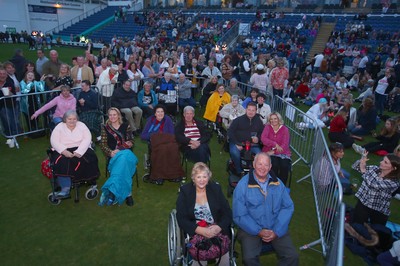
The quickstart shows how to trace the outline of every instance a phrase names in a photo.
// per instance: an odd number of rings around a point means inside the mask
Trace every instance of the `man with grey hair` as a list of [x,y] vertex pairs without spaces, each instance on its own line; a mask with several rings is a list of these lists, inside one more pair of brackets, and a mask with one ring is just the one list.
[[61,64],[62,64],[58,57],[58,52],[55,50],[51,50],[49,53],[50,58],[47,62],[43,64],[43,74],[46,75],[46,85],[51,89],[55,88],[54,87],[54,83],[59,74]]
[[198,162],[202,162],[207,163],[210,159],[210,151],[208,143],[211,137],[211,135],[208,131],[203,122],[195,118],[195,109],[191,106],[186,106],[183,111],[183,119],[176,125],[175,130],[175,134],[176,140],[180,145],[185,157],[191,161]]
[[259,259],[263,244],[271,244],[278,256],[278,265],[298,266],[299,262],[299,256],[289,234],[289,226],[294,210],[294,204],[284,184],[271,170],[272,166],[270,156],[263,152],[256,155],[253,162],[253,169],[239,181],[234,191],[233,198],[233,217],[235,224],[239,227],[238,232],[238,239],[241,243],[242,251],[242,261],[244,265],[249,265],[256,266],[261,265]]
[[187,80],[185,76],[182,72],[179,76],[179,77],[177,85],[178,89],[178,103],[180,108],[183,108],[189,105],[195,108],[196,106],[196,102],[192,96],[191,93],[192,83],[188,80]]

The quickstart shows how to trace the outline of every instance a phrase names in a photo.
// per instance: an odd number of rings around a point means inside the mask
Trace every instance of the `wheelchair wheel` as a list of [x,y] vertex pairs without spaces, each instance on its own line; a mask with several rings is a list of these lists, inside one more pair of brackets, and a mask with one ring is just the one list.
[[85,193],[85,198],[88,200],[93,200],[98,196],[99,192],[97,188],[98,187],[92,187],[88,189]]
[[169,262],[171,266],[178,265],[180,265],[181,253],[181,236],[180,229],[177,223],[176,216],[176,209],[172,210],[169,217],[168,228],[168,250]]
[[54,194],[53,193],[52,191],[48,196],[48,201],[53,205],[59,205],[61,203],[61,199],[56,198]]
[[150,173],[145,173],[147,174],[144,174],[142,178],[143,182],[148,183],[150,183]]

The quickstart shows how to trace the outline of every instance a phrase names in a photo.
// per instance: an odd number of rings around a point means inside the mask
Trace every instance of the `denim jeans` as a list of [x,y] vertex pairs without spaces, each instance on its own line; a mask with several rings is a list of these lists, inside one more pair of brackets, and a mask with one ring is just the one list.
[[191,97],[189,98],[180,98],[178,99],[179,107],[183,109],[185,107],[190,105],[191,106],[194,108],[196,107],[196,101]]
[[375,93],[375,104],[377,112],[378,115],[382,115],[384,111],[385,104],[387,97],[388,96],[380,94],[376,92]]
[[15,109],[6,107],[2,107],[0,110],[0,117],[5,135],[8,136],[12,136],[17,135],[20,127],[19,120],[19,112]]
[[62,190],[63,191],[70,190],[71,184],[71,178],[67,176],[61,176],[57,177],[58,184],[59,184]]
[[[238,174],[242,172],[243,170],[241,166],[241,152],[236,146],[234,143],[230,143],[229,145],[230,155],[235,167],[235,169]],[[261,152],[261,149],[257,146],[252,146],[251,148],[251,152],[255,154],[257,154]]]

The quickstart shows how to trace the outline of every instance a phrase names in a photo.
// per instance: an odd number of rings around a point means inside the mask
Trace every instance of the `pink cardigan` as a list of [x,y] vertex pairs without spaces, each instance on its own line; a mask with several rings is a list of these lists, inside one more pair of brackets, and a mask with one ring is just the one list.
[[91,133],[85,124],[79,121],[78,121],[74,130],[70,130],[65,123],[60,123],[56,126],[51,135],[50,141],[52,146],[59,154],[68,148],[79,147],[75,152],[82,155],[85,154],[91,143],[92,138]]
[[70,95],[67,99],[61,95],[58,96],[43,106],[33,114],[36,116],[36,117],[41,114],[55,106],[57,106],[54,115],[54,117],[58,117],[62,118],[65,112],[69,110],[76,110],[76,99],[71,93]]
[[272,151],[270,150],[276,146],[276,144],[277,144],[283,148],[283,151],[279,153],[276,149],[274,154],[282,154],[286,155],[290,157],[291,153],[289,145],[290,141],[290,136],[288,128],[286,126],[282,125],[276,133],[274,131],[271,125],[267,124],[265,126],[261,136],[261,140],[263,144],[263,148],[262,151],[265,152]]

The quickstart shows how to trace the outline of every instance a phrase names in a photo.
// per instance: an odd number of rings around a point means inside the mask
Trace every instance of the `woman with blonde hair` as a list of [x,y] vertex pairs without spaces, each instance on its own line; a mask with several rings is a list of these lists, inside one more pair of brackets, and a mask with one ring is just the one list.
[[132,206],[134,204],[132,196],[132,177],[136,170],[138,160],[131,149],[133,145],[132,135],[130,133],[129,126],[127,123],[123,123],[121,113],[118,108],[112,107],[108,110],[108,119],[102,128],[101,133],[101,139],[100,146],[108,161],[108,169],[110,176],[102,187],[102,195],[100,199],[100,205],[110,205],[116,203],[121,204],[125,201],[128,206]]
[[[55,81],[53,90],[60,90],[62,85],[66,85],[72,88],[74,84],[74,82],[72,78],[70,73],[70,69],[69,65],[62,63],[64,64],[61,64],[58,77]],[[49,75],[47,75],[47,78],[53,78]]]
[[291,167],[290,135],[289,130],[285,125],[281,115],[277,112],[272,112],[268,117],[268,122],[265,126],[263,131],[261,135],[261,141],[264,145],[262,151],[267,153],[271,156],[272,169],[274,172],[283,182],[285,186],[289,175],[289,171]]
[[[191,175],[192,182],[181,187],[176,204],[176,208],[177,212],[176,216],[180,228],[192,238],[209,238],[218,237],[221,241],[221,255],[218,265],[229,266],[229,251],[225,250],[229,247],[230,240],[228,236],[230,232],[230,226],[232,222],[232,212],[228,202],[225,197],[219,184],[211,180],[212,174],[206,163],[199,162],[194,164]],[[207,261],[198,260],[193,253],[193,265],[207,265]],[[188,251],[192,254],[191,250]]]

